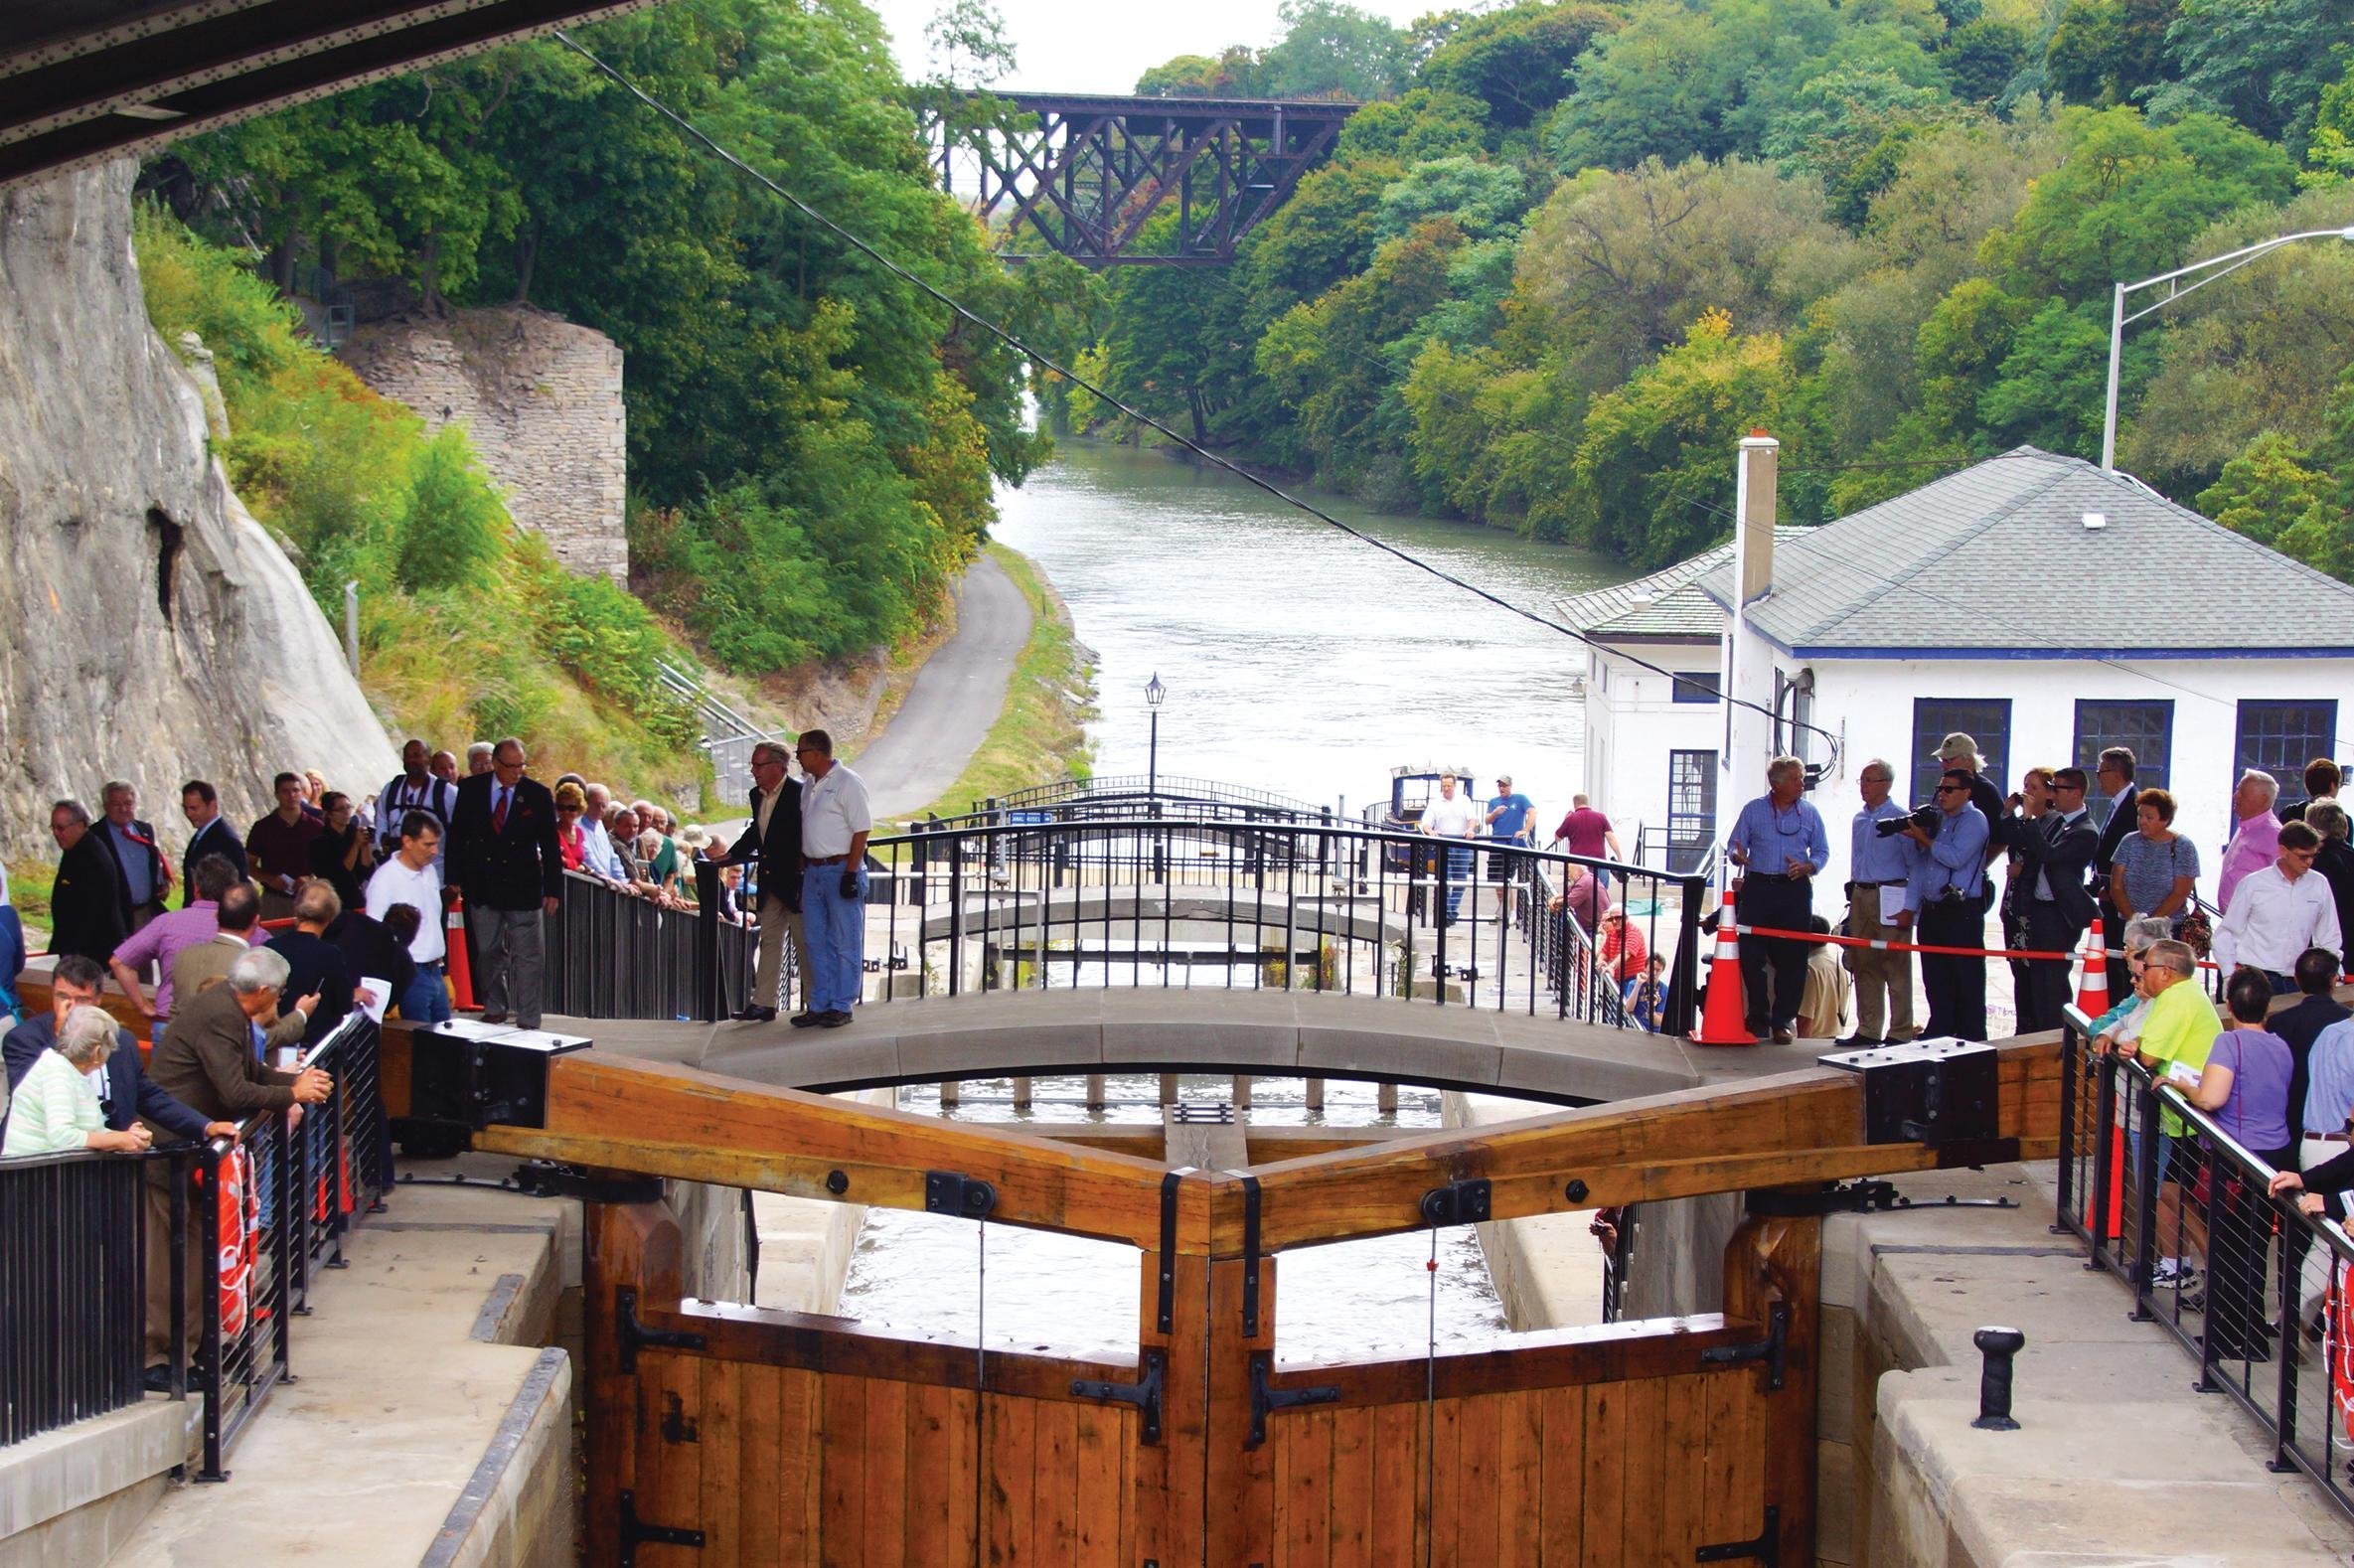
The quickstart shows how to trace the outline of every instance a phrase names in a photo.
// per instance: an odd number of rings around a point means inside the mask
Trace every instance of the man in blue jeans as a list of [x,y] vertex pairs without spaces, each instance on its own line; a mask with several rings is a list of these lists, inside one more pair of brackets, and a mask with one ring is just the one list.
[[795,749],[806,776],[801,797],[803,867],[803,933],[811,968],[805,989],[806,1011],[790,1018],[794,1026],[838,1027],[849,1023],[862,994],[865,880],[862,869],[872,820],[865,785],[853,771],[835,761],[829,734],[820,728],[802,732]]

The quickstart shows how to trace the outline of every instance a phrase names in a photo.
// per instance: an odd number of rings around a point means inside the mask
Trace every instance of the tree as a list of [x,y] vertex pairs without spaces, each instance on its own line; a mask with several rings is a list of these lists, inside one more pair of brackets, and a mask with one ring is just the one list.
[[1956,94],[1969,103],[1987,104],[1997,98],[2030,59],[2031,44],[2024,30],[1998,19],[1980,17],[1955,28],[1935,57],[1951,81]]
[[2026,443],[2051,451],[2097,458],[2103,417],[2109,337],[2105,322],[2092,319],[2093,307],[2073,309],[2055,300],[2042,306],[2018,331],[1992,385],[1979,396],[1976,413],[1997,448]]
[[1502,132],[1525,127],[1543,118],[1570,90],[1570,70],[1596,39],[1616,29],[1620,17],[1603,6],[1524,0],[1505,9],[1468,16],[1422,66],[1417,80],[1428,89],[1471,97],[1485,103],[1488,121]]
[[1249,48],[1235,45],[1216,57],[1180,55],[1140,75],[1135,91],[1140,96],[1208,97],[1246,97],[1262,95],[1258,60]]
[[2112,105],[2129,102],[2138,90],[2170,79],[2173,74],[2166,50],[2167,32],[2175,17],[2176,0],[2067,0],[2046,49],[2045,65],[2051,86],[2072,101],[2085,104]]
[[1705,549],[1729,533],[1727,509],[1729,454],[1740,435],[1752,427],[1785,428],[1784,409],[1793,401],[1794,378],[1779,334],[1734,335],[1728,316],[1711,310],[1694,323],[1685,341],[1619,389],[1593,401],[1573,466],[1593,518],[1592,543],[1642,568],[1665,565]]
[[[2302,529],[2308,545],[2317,545],[2333,528],[2342,535],[2346,519],[2334,499],[2335,486],[2327,473],[2312,464],[2307,448],[2278,430],[2261,432],[2244,450],[2224,465],[2216,482],[2197,496],[2197,507],[2204,515],[2266,545],[2277,547],[2285,534]],[[2333,563],[2307,557],[2309,562],[2341,576],[2348,575],[2344,559]]]
[[1271,97],[1331,96],[1366,100],[1390,95],[1402,85],[1407,69],[1405,36],[1385,20],[1338,0],[1284,0],[1277,10],[1284,29],[1283,37],[1260,57],[1260,88]]
[[1342,124],[1334,161],[1343,164],[1371,157],[1416,162],[1459,154],[1482,154],[1487,143],[1487,104],[1461,93],[1415,86],[1396,99],[1366,103]]
[[960,91],[989,87],[1012,73],[1017,67],[1017,54],[1002,16],[988,0],[950,0],[925,24],[924,37],[938,84]]
[[2166,30],[2166,49],[2179,66],[2182,85],[2219,105],[2242,124],[2267,139],[2282,141],[2291,156],[2301,156],[2322,91],[2343,69],[2354,44],[2354,11],[2338,0],[2180,0],[2180,10]]
[[1526,205],[1525,182],[1515,169],[1458,155],[1419,163],[1383,190],[1374,234],[1381,239],[1394,238],[1429,217],[1450,216],[1469,238],[1481,239],[1515,232]]

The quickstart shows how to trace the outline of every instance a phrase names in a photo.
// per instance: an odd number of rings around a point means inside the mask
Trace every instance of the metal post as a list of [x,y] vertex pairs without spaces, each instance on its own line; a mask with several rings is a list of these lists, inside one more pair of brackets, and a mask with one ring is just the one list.
[[[698,900],[693,969],[695,1017],[701,1022],[716,1022],[721,1016],[719,956],[718,952],[719,868],[716,862],[700,859],[694,862]],[[760,1005],[773,1005],[772,998]]]
[[2105,471],[2115,472],[2115,445],[2119,406],[2119,365],[2124,315],[2125,283],[2120,279],[2114,285],[2101,465]]
[[1979,1415],[1970,1423],[1974,1428],[1998,1431],[2018,1431],[2019,1423],[2011,1416],[2015,1353],[2024,1345],[2024,1334],[2014,1328],[1989,1327],[1974,1332],[1973,1342],[1982,1354]]
[[1150,715],[1150,729],[1148,775],[1148,800],[1150,805],[1157,806],[1157,758],[1158,736],[1158,712],[1156,707]]

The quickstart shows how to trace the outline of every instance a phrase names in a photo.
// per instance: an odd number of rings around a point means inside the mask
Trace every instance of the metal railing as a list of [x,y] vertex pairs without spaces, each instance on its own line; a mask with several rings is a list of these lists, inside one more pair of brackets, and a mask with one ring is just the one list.
[[[1553,890],[1580,868],[1608,873],[1648,951],[1667,958],[1656,1014],[1672,1033],[1689,1027],[1704,882],[1549,851],[1512,851],[1325,821],[1288,823],[1060,817],[1040,823],[941,824],[869,844],[868,967],[913,971],[924,995],[1031,987],[1143,986],[1336,991],[1637,1026],[1589,929],[1567,902],[1553,908]],[[904,988],[886,983],[884,1001]]]
[[2354,1515],[2354,1236],[2327,1218],[2307,1216],[2268,1190],[2276,1167],[2239,1143],[2177,1090],[2121,1054],[2093,1051],[2073,1021],[2064,1034],[2063,1113],[2055,1226],[2086,1240],[2089,1267],[2117,1275],[2133,1295],[2133,1319],[2158,1323],[2197,1363],[2197,1389],[2226,1393],[2261,1425],[2274,1446],[2268,1469],[2306,1474],[2349,1518]]
[[718,965],[718,995],[735,999],[724,1011],[740,1007],[750,984],[756,929],[717,919],[717,867],[700,861],[696,862],[700,908],[670,908],[617,889],[597,878],[567,871],[558,912],[548,922],[545,1003],[547,1012],[587,1019],[684,1019],[713,1016],[701,971],[706,939]]
[[379,1208],[391,1181],[389,1128],[379,1090],[377,1026],[354,1013],[306,1055],[331,1075],[333,1091],[290,1126],[286,1115],[266,1112],[241,1125],[239,1140],[171,1146],[135,1156],[77,1152],[0,1162],[0,1317],[11,1329],[0,1340],[0,1446],[142,1401],[147,1339],[149,1225],[164,1225],[169,1266],[169,1398],[202,1400],[197,1481],[226,1481],[225,1457],[288,1372],[291,1318],[308,1315],[316,1270],[344,1267],[343,1238],[359,1216]]
[[969,816],[980,816],[996,810],[1118,799],[1214,804],[1269,809],[1290,817],[1316,819],[1329,809],[1277,793],[1186,776],[1159,773],[1150,775],[1100,775],[1083,778],[1069,778],[1024,788],[991,800],[975,802]]

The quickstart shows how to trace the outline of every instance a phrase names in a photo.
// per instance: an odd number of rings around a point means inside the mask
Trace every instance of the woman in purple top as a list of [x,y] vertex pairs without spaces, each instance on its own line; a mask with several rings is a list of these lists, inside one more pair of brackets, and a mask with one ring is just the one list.
[[[2272,1002],[2270,983],[2261,975],[2244,969],[2235,974],[2227,989],[2227,1002],[2235,1026],[2217,1035],[2197,1085],[2185,1094],[2191,1104],[2208,1113],[2227,1136],[2273,1170],[2293,1169],[2296,1149],[2286,1115],[2294,1058],[2285,1040],[2263,1027]],[[2273,1351],[2263,1328],[2270,1213],[2262,1189],[2236,1176],[2231,1163],[2210,1159],[2205,1173],[2212,1212],[2206,1309],[2209,1345],[2217,1359],[2266,1360]]]

